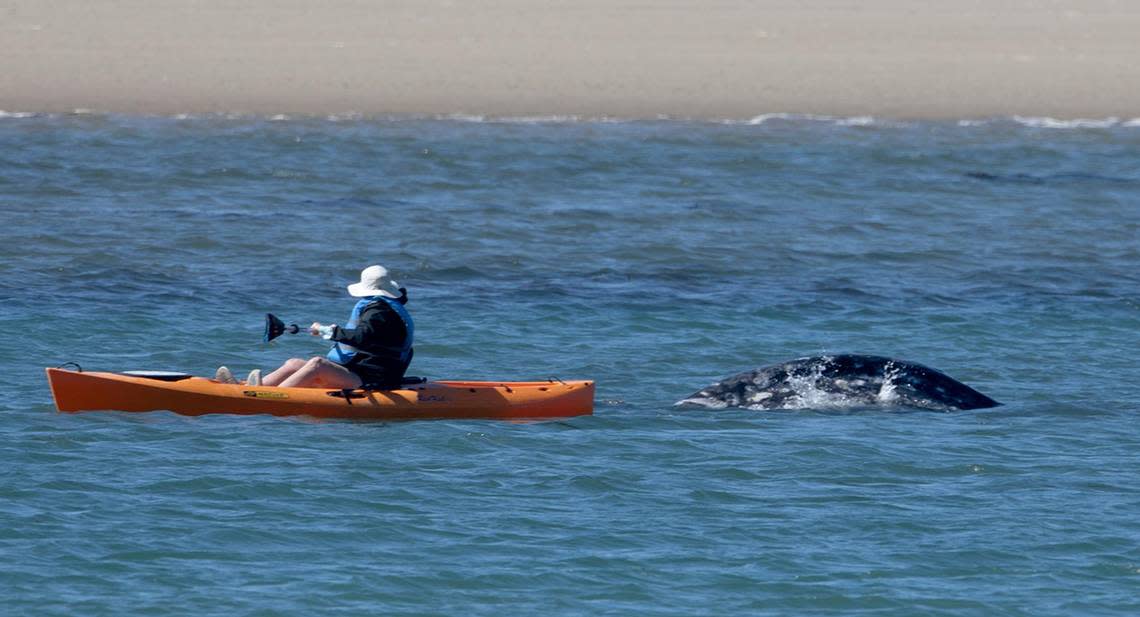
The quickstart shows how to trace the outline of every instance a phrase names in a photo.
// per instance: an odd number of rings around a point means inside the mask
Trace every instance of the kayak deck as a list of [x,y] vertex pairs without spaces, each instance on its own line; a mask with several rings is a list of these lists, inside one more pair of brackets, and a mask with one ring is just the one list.
[[537,419],[592,415],[595,386],[592,381],[505,382],[431,381],[390,390],[331,390],[320,388],[290,388],[222,383],[198,376],[173,381],[105,372],[86,372],[47,367],[46,372],[56,407],[61,412],[108,410],[129,412],[168,411],[184,415],[225,414],[263,414],[328,418],[396,420],[431,419]]

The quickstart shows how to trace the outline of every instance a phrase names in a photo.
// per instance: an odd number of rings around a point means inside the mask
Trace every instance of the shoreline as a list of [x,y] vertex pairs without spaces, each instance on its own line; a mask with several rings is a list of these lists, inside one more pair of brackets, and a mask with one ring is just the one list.
[[1073,9],[1045,0],[963,0],[951,9],[934,0],[872,0],[803,8],[785,0],[729,1],[706,7],[692,3],[636,4],[630,1],[479,0],[461,5],[447,1],[416,4],[331,0],[317,9],[299,3],[256,0],[236,7],[222,0],[203,0],[190,6],[155,6],[145,0],[100,0],[69,7],[29,0],[12,0],[0,12],[0,109],[16,112],[67,113],[79,108],[134,115],[222,114],[521,117],[749,119],[775,113],[910,120],[967,120],[1018,116],[1062,119],[1140,118],[1140,10],[1106,0],[1090,0]]
[[478,124],[529,125],[552,124],[638,124],[665,123],[734,126],[758,126],[783,123],[792,124],[827,124],[839,127],[904,127],[917,125],[971,127],[1006,125],[1032,129],[1085,130],[1106,129],[1140,129],[1140,117],[1074,118],[1058,118],[1047,116],[997,116],[981,118],[927,118],[907,119],[867,116],[829,116],[787,113],[762,114],[751,118],[715,118],[659,116],[651,117],[578,116],[562,115],[526,115],[412,114],[395,113],[367,114],[356,112],[328,113],[293,113],[289,114],[224,111],[212,111],[196,113],[133,113],[80,108],[61,112],[0,110],[0,121],[45,118],[117,118],[127,121],[199,121],[208,120],[278,122],[363,122],[367,123],[432,122],[449,122]]

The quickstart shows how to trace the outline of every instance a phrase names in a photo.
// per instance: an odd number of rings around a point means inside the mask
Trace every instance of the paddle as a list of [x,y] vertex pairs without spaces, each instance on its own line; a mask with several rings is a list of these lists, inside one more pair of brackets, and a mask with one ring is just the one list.
[[318,334],[327,340],[331,338],[334,330],[335,326],[331,325],[322,325],[314,324],[313,328],[302,328],[295,323],[286,325],[283,321],[278,318],[271,313],[267,313],[265,319],[264,342],[270,342],[285,333],[296,334],[303,331],[316,335]]
[[[296,334],[302,331],[302,328],[295,323],[286,325],[284,322],[271,313],[267,313],[265,317],[265,321],[264,342],[270,342],[285,333]],[[332,326],[321,326],[317,331],[326,339],[331,338]],[[398,289],[401,295],[396,300],[402,303],[406,303],[407,299],[407,292],[406,288],[400,287]],[[308,332],[310,331],[307,327],[304,331]]]

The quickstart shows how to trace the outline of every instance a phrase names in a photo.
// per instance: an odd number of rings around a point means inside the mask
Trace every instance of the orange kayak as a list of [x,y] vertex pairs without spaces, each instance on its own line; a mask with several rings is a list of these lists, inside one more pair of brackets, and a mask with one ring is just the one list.
[[317,388],[289,388],[220,383],[211,379],[173,374],[156,377],[47,368],[47,376],[56,406],[60,412],[107,410],[134,412],[166,410],[185,415],[199,415],[213,413],[242,414],[264,414],[329,418],[396,420],[431,419],[536,419],[592,415],[595,386],[592,381],[502,382],[430,381],[393,390],[329,390]]

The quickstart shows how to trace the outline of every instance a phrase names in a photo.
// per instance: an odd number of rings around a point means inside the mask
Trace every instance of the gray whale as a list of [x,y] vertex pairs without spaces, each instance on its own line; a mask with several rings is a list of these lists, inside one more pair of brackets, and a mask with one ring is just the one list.
[[898,406],[940,410],[964,410],[994,407],[1000,403],[939,371],[916,363],[880,356],[845,354],[805,357],[767,366],[733,376],[711,385],[676,403],[681,407],[718,409],[733,407],[761,410],[778,409],[828,409],[873,406],[877,407]]

